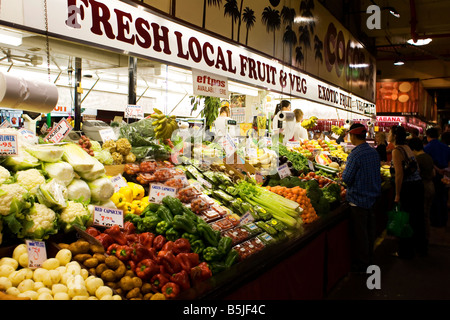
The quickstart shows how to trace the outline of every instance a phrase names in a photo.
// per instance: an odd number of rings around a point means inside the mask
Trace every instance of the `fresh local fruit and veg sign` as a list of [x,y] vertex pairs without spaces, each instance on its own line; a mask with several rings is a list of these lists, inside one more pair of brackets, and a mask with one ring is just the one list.
[[[70,0],[66,1],[48,0],[48,30],[52,35],[77,42],[82,41],[95,46],[128,52],[140,56],[181,65],[250,84],[278,92],[287,93],[295,97],[305,98],[335,107],[363,114],[373,112],[375,104],[359,98],[339,88],[323,82],[269,57],[258,54],[245,48],[213,37],[137,6],[131,6],[124,2],[115,0]],[[45,16],[43,6],[36,6],[34,0],[23,0],[23,15],[10,16],[0,12],[0,19],[41,32],[45,32],[41,17]],[[2,7],[16,6],[16,0],[2,0]]]

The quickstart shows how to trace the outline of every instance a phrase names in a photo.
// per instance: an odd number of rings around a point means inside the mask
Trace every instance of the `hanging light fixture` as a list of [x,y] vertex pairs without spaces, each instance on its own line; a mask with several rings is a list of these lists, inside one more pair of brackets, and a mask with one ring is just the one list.
[[382,10],[388,10],[390,14],[397,18],[400,18],[400,13],[393,7],[383,7]]
[[429,44],[432,40],[431,38],[427,38],[425,39],[417,39],[417,40],[415,43],[413,39],[411,39],[407,40],[407,43],[411,45],[417,46],[421,46]]
[[394,62],[395,67],[396,66],[400,66],[405,64],[404,63],[403,59],[402,59],[399,57],[397,57]]

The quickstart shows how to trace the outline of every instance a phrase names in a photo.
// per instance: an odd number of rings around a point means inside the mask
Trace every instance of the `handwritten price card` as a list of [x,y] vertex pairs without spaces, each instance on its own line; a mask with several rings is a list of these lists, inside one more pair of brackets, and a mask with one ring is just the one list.
[[166,196],[170,196],[175,197],[177,189],[175,188],[159,184],[152,184],[150,185],[149,196],[149,202],[154,203],[161,203],[163,198]]
[[42,241],[26,240],[26,244],[28,253],[28,268],[33,269],[41,267],[44,261],[47,260],[47,254],[46,249],[45,242]]
[[0,156],[14,156],[18,155],[18,145],[17,134],[0,134]]
[[116,209],[104,207],[96,206],[94,208],[94,219],[93,223],[96,225],[104,226],[106,227],[110,227],[114,225],[118,225],[122,228],[124,223],[123,222],[123,210]]
[[54,143],[58,143],[64,139],[70,132],[73,129],[66,119],[62,119],[55,125],[49,133],[44,139],[46,141]]

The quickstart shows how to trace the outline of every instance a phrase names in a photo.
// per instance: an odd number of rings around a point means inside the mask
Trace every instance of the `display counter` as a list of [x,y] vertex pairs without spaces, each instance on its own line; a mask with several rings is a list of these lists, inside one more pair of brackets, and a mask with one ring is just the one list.
[[338,208],[309,225],[304,226],[304,232],[298,236],[264,249],[205,282],[201,285],[184,292],[178,299],[223,299],[227,300],[254,299],[278,300],[297,299],[322,299],[336,283],[350,271],[350,242],[348,228],[348,204],[342,204]]

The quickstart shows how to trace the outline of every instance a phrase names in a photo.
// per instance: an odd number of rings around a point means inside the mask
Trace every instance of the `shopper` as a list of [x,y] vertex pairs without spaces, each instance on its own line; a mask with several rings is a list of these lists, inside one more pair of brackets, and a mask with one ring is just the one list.
[[445,174],[446,168],[448,168],[450,164],[450,151],[449,146],[439,141],[439,129],[434,127],[426,129],[426,133],[428,144],[424,147],[424,151],[431,156],[434,162],[436,173],[434,178],[435,194],[430,214],[431,226],[438,227],[447,227],[448,215],[447,203],[448,197],[448,192],[445,185],[441,180]]
[[394,201],[401,211],[409,212],[409,223],[413,231],[412,237],[406,238],[399,238],[397,255],[401,258],[409,259],[413,258],[416,252],[422,255],[427,254],[427,243],[425,235],[424,200],[424,186],[419,172],[419,168],[413,152],[406,143],[407,139],[406,130],[401,126],[393,126],[390,131],[388,140],[393,143],[395,147],[392,153],[391,173],[394,178],[395,197]]
[[375,226],[374,205],[381,192],[380,160],[378,154],[374,148],[370,147],[366,140],[366,136],[367,130],[363,124],[357,123],[350,127],[349,134],[351,143],[355,146],[347,158],[347,163],[344,171],[341,177],[347,186],[347,193],[346,198],[350,204],[351,218],[351,225],[353,252],[352,270],[359,272],[366,272],[367,266],[372,265],[375,234]]
[[387,162],[387,154],[386,149],[388,144],[387,144],[386,140],[386,136],[384,132],[383,132],[380,131],[375,134],[376,150],[378,152],[380,159],[381,162]]
[[216,138],[219,137],[225,136],[227,133],[227,122],[228,120],[232,120],[230,117],[230,108],[227,106],[222,106],[219,112],[219,114],[218,118],[214,121],[214,125],[215,133]]
[[435,193],[435,191],[433,179],[435,175],[435,172],[433,160],[430,155],[426,154],[423,149],[423,141],[419,138],[413,138],[409,140],[408,144],[414,154],[416,159],[419,166],[419,170],[422,180],[424,187],[424,209],[425,231],[425,235],[428,243],[430,235],[430,217],[431,207]]
[[295,117],[296,121],[296,124],[294,132],[293,140],[296,141],[300,141],[300,139],[304,140],[308,140],[308,133],[307,131],[301,124],[303,120],[304,114],[302,110],[300,109],[295,109],[294,112]]

